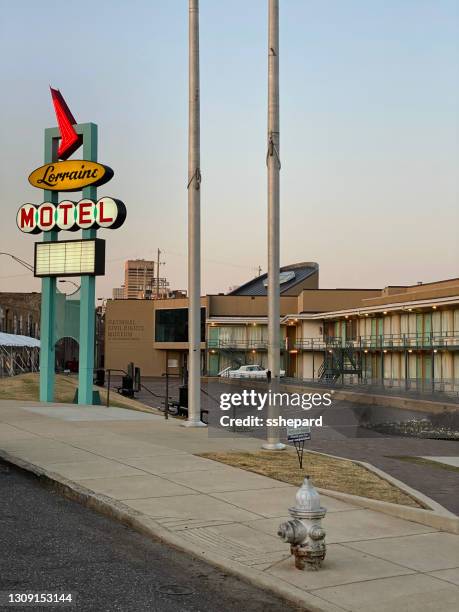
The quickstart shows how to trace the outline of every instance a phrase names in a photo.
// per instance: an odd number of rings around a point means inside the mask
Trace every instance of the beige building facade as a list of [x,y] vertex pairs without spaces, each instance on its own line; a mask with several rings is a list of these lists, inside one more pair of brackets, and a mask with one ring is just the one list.
[[[459,278],[419,285],[378,289],[322,289],[303,286],[308,283],[298,273],[298,289],[289,285],[281,295],[281,366],[289,377],[306,380],[341,380],[369,382],[379,381],[389,385],[402,383],[427,384],[435,383],[437,389],[449,390],[459,387]],[[172,373],[179,373],[187,364],[187,298],[180,299],[107,301],[105,367],[124,369],[130,360],[140,367],[144,376],[159,376],[165,373],[167,362]],[[250,363],[267,366],[268,337],[267,330],[267,295],[258,295],[262,281],[254,280],[246,295],[242,286],[241,294],[209,295],[202,298],[202,373],[215,376],[226,368]]]

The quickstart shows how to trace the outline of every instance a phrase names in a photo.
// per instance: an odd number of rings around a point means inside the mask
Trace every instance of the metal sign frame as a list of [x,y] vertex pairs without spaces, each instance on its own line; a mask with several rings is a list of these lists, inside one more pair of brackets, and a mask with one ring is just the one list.
[[[303,468],[304,444],[306,440],[311,440],[311,432],[310,427],[306,427],[292,428],[288,427],[287,430],[287,438],[288,442],[293,442],[297,455],[300,469],[304,469]],[[294,432],[298,429],[297,433]]]

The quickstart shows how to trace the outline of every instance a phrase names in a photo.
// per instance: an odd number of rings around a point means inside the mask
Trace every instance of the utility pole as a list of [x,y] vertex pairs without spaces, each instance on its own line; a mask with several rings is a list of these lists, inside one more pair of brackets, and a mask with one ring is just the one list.
[[159,248],[157,250],[157,281],[156,294],[156,298],[159,299],[160,295],[160,256],[161,252]]
[[[278,392],[280,379],[280,225],[280,159],[279,155],[280,145],[279,108],[279,0],[268,0],[269,6],[268,41],[268,122],[267,145],[268,197],[268,347],[268,368],[271,372],[271,379],[270,386],[274,394]],[[267,440],[263,445],[263,449],[274,450],[283,450],[286,446],[280,442],[279,427],[269,426],[267,430]],[[272,399],[268,409],[268,417],[272,419],[279,417],[279,408]]]
[[200,367],[201,357],[200,272],[200,188],[201,184],[200,161],[200,96],[199,73],[199,0],[189,0],[189,122],[188,145],[188,281],[189,316],[188,333],[189,350],[188,369],[189,374],[188,383],[188,418],[184,426],[197,427],[205,425],[200,418]]
[[147,265],[145,262],[144,266],[144,270],[143,289],[143,299],[146,299],[147,295],[146,281],[147,275]]

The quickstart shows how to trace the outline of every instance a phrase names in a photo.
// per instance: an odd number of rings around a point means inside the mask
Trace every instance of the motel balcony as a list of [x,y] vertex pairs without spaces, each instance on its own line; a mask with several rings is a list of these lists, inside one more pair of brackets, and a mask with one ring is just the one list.
[[310,338],[302,338],[294,340],[294,348],[303,351],[309,351],[345,348],[350,348],[356,350],[392,350],[396,351],[413,349],[424,350],[435,350],[440,349],[459,350],[459,331],[453,331],[449,332],[443,332],[388,334],[360,336],[353,339],[344,339],[340,337]]

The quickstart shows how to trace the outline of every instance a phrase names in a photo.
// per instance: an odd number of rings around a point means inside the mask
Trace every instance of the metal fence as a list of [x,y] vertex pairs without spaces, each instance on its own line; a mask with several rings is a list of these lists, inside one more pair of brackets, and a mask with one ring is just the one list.
[[426,399],[429,397],[437,396],[435,399],[441,400],[441,396],[447,396],[459,400],[459,379],[426,380],[413,378],[403,379],[386,379],[367,377],[360,378],[356,375],[345,375],[334,381],[325,379],[299,378],[295,378],[289,377],[282,380],[287,384],[304,385],[310,385],[323,387],[340,389],[345,388],[359,392],[379,393],[388,394],[406,394],[422,396]]
[[0,346],[0,377],[6,377],[29,372],[35,372],[39,370],[39,347]]

